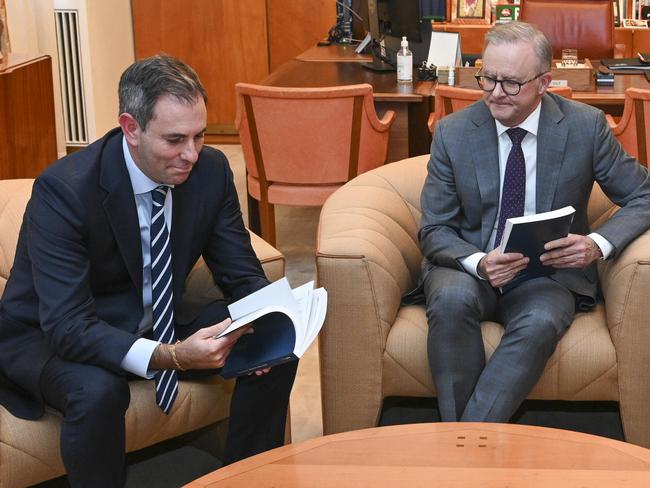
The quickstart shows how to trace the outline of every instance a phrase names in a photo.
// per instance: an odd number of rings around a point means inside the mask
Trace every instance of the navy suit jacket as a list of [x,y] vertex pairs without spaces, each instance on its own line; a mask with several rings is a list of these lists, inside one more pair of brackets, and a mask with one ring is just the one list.
[[[39,382],[42,368],[51,356],[57,355],[65,360],[91,364],[122,374],[121,361],[137,338],[138,325],[143,314],[142,295],[142,258],[139,226],[134,195],[123,155],[121,129],[116,129],[85,149],[59,160],[36,179],[20,231],[14,264],[0,306],[0,401],[15,415],[32,419],[43,414]],[[185,279],[200,256],[204,258],[215,280],[229,299],[237,299],[269,283],[251,246],[248,233],[244,226],[231,171],[224,155],[220,151],[205,147],[186,182],[173,188],[172,242],[174,308],[178,310],[183,304]]]

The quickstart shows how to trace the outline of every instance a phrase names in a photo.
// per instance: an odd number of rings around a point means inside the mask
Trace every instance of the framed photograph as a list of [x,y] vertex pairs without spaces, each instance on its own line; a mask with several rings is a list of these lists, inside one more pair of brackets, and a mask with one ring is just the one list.
[[489,0],[451,0],[451,19],[452,23],[465,24],[490,24],[491,10]]

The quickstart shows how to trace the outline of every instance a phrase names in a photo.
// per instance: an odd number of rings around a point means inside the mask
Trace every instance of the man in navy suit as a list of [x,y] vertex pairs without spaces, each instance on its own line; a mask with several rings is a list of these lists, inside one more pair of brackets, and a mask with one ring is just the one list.
[[[183,321],[185,278],[202,255],[216,282],[231,301],[246,295],[268,284],[243,223],[231,171],[222,152],[202,146],[206,125],[206,94],[195,72],[176,58],[157,56],[131,64],[119,80],[120,127],[86,148],[55,163],[36,179],[21,229],[14,264],[0,306],[0,400],[17,416],[34,419],[42,415],[44,403],[62,412],[61,453],[72,486],[123,486],[125,474],[125,433],[124,416],[129,403],[128,378],[137,376],[149,378],[166,371],[188,370],[185,374],[207,374],[222,367],[233,345],[249,328],[243,328],[222,339],[214,339],[230,322],[225,302],[215,301]],[[288,399],[298,363],[294,362],[238,379],[233,396],[225,462],[231,462],[283,444]],[[152,299],[153,242],[151,235],[153,192],[161,188],[166,195],[161,206],[171,252],[168,301],[177,318],[171,321],[180,344],[154,340],[152,317],[158,304]],[[167,406],[173,415],[173,398]]]

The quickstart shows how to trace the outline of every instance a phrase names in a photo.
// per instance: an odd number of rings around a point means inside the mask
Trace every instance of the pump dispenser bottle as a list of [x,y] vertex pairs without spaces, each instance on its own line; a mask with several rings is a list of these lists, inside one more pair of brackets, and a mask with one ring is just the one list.
[[403,36],[401,43],[401,48],[397,54],[397,82],[412,82],[413,66],[413,56],[411,51],[409,50],[408,45],[407,37]]

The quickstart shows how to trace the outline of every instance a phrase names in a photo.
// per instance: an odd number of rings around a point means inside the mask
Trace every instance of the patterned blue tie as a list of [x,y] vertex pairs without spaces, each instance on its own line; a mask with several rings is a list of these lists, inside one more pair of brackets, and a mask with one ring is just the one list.
[[[168,187],[163,185],[151,191],[152,199],[152,207],[150,233],[152,299],[153,339],[165,344],[175,343],[173,301],[171,251],[170,241],[164,215],[164,203]],[[159,370],[155,375],[156,401],[165,414],[169,412],[178,393],[178,380],[176,370]]]
[[527,133],[526,129],[518,128],[511,128],[506,131],[512,142],[512,147],[508,156],[504,177],[499,218],[495,243],[495,248],[500,244],[506,221],[509,218],[522,216],[524,212],[525,197],[526,171],[524,156],[521,143]]

